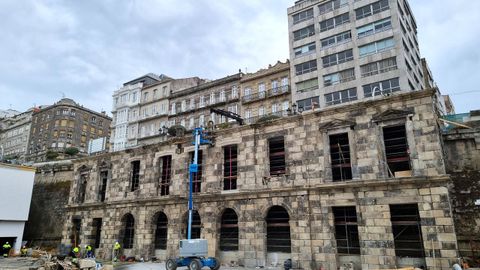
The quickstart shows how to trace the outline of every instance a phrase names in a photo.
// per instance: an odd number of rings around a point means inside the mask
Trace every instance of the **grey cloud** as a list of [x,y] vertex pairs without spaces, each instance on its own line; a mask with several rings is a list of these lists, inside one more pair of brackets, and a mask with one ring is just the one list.
[[[51,104],[60,98],[62,92],[87,107],[98,110],[111,108],[111,94],[124,82],[149,72],[162,73],[175,77],[196,76],[213,79],[234,73],[240,68],[253,71],[288,57],[288,37],[286,9],[293,4],[293,0],[252,0],[248,1],[232,0],[184,0],[143,0],[61,1],[57,0],[39,1],[29,1],[6,0],[0,2],[1,25],[3,38],[0,44],[0,108],[7,108],[11,103],[14,109],[24,110],[35,104]],[[453,2],[436,0],[431,1],[411,0],[411,4],[418,21],[422,53],[429,61],[435,77],[443,91],[452,93],[473,88],[475,77],[479,77],[478,51],[474,50],[478,40],[471,25],[480,25],[475,12],[479,10],[479,3],[463,0]],[[458,110],[463,111],[478,107],[468,95],[454,96]],[[471,79],[458,80],[463,74],[471,74]],[[446,36],[445,29],[455,32]]]

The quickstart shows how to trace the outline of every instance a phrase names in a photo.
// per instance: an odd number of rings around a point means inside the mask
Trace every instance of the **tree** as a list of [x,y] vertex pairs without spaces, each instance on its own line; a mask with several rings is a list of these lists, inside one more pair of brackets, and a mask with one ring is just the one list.
[[69,147],[65,149],[65,154],[70,155],[68,156],[73,156],[79,153],[79,149],[75,147]]
[[59,155],[57,152],[50,150],[49,149],[46,153],[46,156],[47,160],[52,160],[56,159]]

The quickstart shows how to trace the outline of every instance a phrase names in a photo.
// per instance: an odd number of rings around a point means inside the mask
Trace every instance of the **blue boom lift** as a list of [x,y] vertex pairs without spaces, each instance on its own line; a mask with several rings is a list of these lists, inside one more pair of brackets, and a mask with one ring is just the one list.
[[[198,152],[201,145],[213,145],[213,142],[204,138],[205,133],[202,127],[195,129],[193,133],[193,143],[195,147],[193,163],[189,167],[189,185],[188,216],[188,224],[187,239],[180,240],[180,247],[179,258],[171,258],[166,261],[166,270],[176,270],[177,267],[183,267],[187,266],[190,270],[199,270],[204,267],[208,267],[213,270],[218,270],[220,267],[220,262],[214,257],[208,257],[208,244],[206,239],[191,239],[191,234],[193,210],[193,198],[192,194],[193,186],[193,174],[198,172]],[[211,108],[210,111],[213,113],[219,114],[237,121],[241,125],[243,125],[243,120],[240,115],[229,111]]]
[[180,240],[180,258],[168,259],[166,262],[166,270],[174,270],[178,267],[182,267],[186,266],[191,270],[198,270],[204,267],[208,267],[211,269],[216,270],[220,268],[220,263],[215,257],[206,257],[208,253],[208,245],[206,239],[191,239],[191,234],[193,210],[193,198],[192,194],[194,173],[198,173],[198,153],[200,145],[212,145],[211,141],[204,138],[204,133],[203,128],[196,128],[194,131],[194,141],[193,143],[195,147],[193,163],[189,167],[189,189],[188,212],[188,226],[187,239],[183,240]]

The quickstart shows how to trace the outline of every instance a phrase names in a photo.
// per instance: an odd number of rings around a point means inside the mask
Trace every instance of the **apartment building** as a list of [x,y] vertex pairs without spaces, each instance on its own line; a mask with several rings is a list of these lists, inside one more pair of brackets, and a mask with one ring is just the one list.
[[166,138],[162,136],[162,131],[160,130],[170,127],[169,119],[170,97],[181,91],[197,86],[206,81],[197,77],[191,77],[193,78],[175,79],[162,81],[141,89],[140,113],[138,121],[138,128],[135,130],[132,126],[129,132],[129,138],[135,136],[137,137],[137,143],[143,145],[162,141]]
[[[137,121],[139,117],[140,111],[141,89],[145,87],[163,80],[168,80],[172,79],[162,74],[160,76],[150,73],[145,75],[125,83],[124,83],[122,87],[113,93],[112,124],[112,129],[110,141],[112,147],[112,151],[119,151],[136,144],[136,130],[138,129],[138,125]],[[128,136],[129,131],[134,130],[135,136]],[[130,123],[129,119],[135,119]]]
[[31,121],[33,110],[33,108],[25,112],[16,114],[12,116],[0,120],[0,126],[3,128],[0,128],[0,158],[15,159],[19,160],[21,162],[25,160],[25,155],[27,152],[29,138],[30,132]]
[[[436,95],[434,90],[422,90],[345,105],[341,110],[332,107],[321,111],[290,115],[257,124],[214,129],[211,135],[214,145],[202,145],[199,157],[200,166],[193,183],[194,209],[192,227],[192,237],[209,240],[208,256],[217,256],[223,263],[232,263],[250,268],[282,264],[284,260],[291,259],[294,269],[338,269],[351,262],[350,270],[414,267],[447,270],[457,259],[457,245],[448,188],[450,176],[446,174],[437,112],[432,105]],[[62,237],[62,245],[94,245],[97,257],[110,258],[114,241],[120,241],[125,255],[164,260],[178,255],[179,239],[185,239],[188,216],[188,169],[193,149],[191,133],[171,138],[164,142],[125,151],[73,160],[74,172]],[[238,83],[238,79],[229,83],[207,88],[220,90]],[[175,99],[179,105],[187,95]],[[207,97],[208,91],[198,95]]]
[[210,112],[210,108],[220,109],[238,114],[240,113],[240,83],[243,73],[238,73],[226,77],[204,83],[194,87],[173,92],[170,97],[169,126],[180,125],[184,127],[189,131],[197,127],[207,127],[208,125],[225,124],[236,121],[226,118],[225,116]]
[[164,75],[157,75],[150,73],[126,83],[118,90],[114,92],[113,97],[114,102],[112,111],[113,117],[111,140],[112,147],[112,151],[119,151],[146,143],[157,141],[158,130],[167,122],[165,118],[168,114],[169,102],[169,97],[172,92],[195,86],[204,81],[196,77],[181,79],[174,79]]
[[274,65],[269,65],[267,69],[262,69],[253,73],[248,73],[243,76],[240,82],[242,95],[241,100],[241,114],[244,119],[246,124],[250,124],[254,123],[263,116],[274,115],[282,116],[287,114],[289,108],[291,108],[290,74],[290,64],[288,60],[284,63],[279,61]]
[[49,151],[57,152],[62,159],[65,148],[74,147],[78,149],[80,155],[86,155],[87,151],[87,143],[93,139],[105,137],[109,137],[109,131],[111,122],[111,118],[107,116],[105,112],[99,113],[84,107],[78,104],[73,100],[65,97],[53,105],[33,110],[30,132],[30,137],[26,159],[28,161],[44,161],[47,159],[46,154]]
[[413,91],[425,88],[417,35],[417,25],[407,0],[301,0],[288,10],[291,74],[292,82],[292,98],[297,104],[300,111],[304,111],[331,106],[398,92]]

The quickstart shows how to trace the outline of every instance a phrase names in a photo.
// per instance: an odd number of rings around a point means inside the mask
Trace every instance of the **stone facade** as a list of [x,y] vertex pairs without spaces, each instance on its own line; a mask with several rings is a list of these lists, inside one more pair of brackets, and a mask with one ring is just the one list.
[[448,131],[443,134],[446,156],[446,165],[447,173],[451,175],[452,180],[450,188],[452,203],[454,221],[458,239],[459,251],[461,256],[480,259],[480,129],[478,123],[470,122],[464,124],[474,127],[470,129],[455,129]]
[[[248,267],[277,265],[291,257],[294,266],[303,269],[336,269],[344,263],[354,262],[355,269],[381,269],[424,264],[429,269],[449,269],[457,256],[457,244],[447,186],[449,180],[442,157],[441,137],[433,104],[434,91],[428,90],[403,94],[320,111],[286,116],[272,121],[211,131],[208,136],[215,141],[215,146],[202,146],[203,167],[200,192],[194,195],[194,206],[200,217],[200,236],[209,240],[209,255],[218,257],[224,264],[233,261]],[[74,181],[70,193],[62,243],[69,246],[74,243],[91,244],[98,240],[97,256],[110,258],[115,240],[123,242],[133,230],[133,245],[123,250],[126,255],[148,258],[155,257],[162,259],[178,255],[179,240],[185,238],[187,205],[189,152],[193,151],[191,136],[172,138],[167,142],[74,161]],[[418,214],[419,245],[423,256],[414,259],[396,255],[399,250],[394,234],[394,207],[408,204],[414,207]],[[411,172],[405,178],[388,172],[382,130],[391,126],[405,126]],[[351,162],[352,180],[334,182],[329,135],[348,133]],[[343,245],[338,235],[335,209],[349,207],[356,213],[354,222],[350,224],[358,236],[358,251],[351,254],[339,251]],[[223,175],[224,169],[224,148],[235,144],[238,150],[237,189],[225,190]],[[222,247],[223,217],[227,210],[235,212],[238,231],[237,248],[227,251]],[[271,168],[272,138],[283,138],[285,165],[283,173],[273,174]],[[156,222],[160,212],[168,218],[165,248],[156,249]],[[166,155],[171,156],[171,178],[168,195],[162,196],[161,190],[163,173],[161,162]],[[107,186],[104,201],[100,195],[103,177]],[[275,220],[274,210],[281,212],[282,220]],[[133,187],[137,174],[139,181],[138,189]],[[283,237],[274,238],[281,230]],[[278,252],[278,245],[287,248]],[[139,171],[134,168],[139,160]]]
[[64,158],[64,150],[69,147],[74,147],[78,149],[80,155],[86,155],[88,149],[87,144],[90,140],[103,137],[110,138],[109,131],[111,122],[111,118],[107,116],[105,112],[100,113],[87,109],[67,97],[52,105],[44,108],[34,110],[30,132],[30,137],[28,151],[26,158],[29,161],[41,162],[47,160],[46,155],[47,151],[54,151],[59,153],[59,158]]

